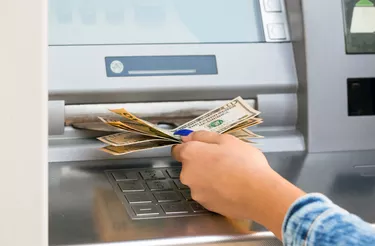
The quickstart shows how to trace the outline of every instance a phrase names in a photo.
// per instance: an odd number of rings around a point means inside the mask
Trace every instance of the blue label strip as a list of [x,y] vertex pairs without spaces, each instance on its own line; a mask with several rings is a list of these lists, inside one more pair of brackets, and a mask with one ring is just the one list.
[[189,75],[213,75],[218,74],[216,58],[214,55],[201,55],[197,56],[194,55],[190,56],[138,56],[116,57],[106,57],[105,60],[107,77],[124,77],[147,76],[166,76]]

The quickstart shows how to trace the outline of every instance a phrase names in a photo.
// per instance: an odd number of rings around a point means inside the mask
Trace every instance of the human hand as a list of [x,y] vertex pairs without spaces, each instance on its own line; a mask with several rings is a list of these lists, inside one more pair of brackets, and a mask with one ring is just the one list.
[[290,184],[275,172],[271,168],[262,152],[256,148],[230,135],[203,131],[193,133],[186,137],[182,137],[184,143],[173,147],[172,154],[176,160],[182,162],[181,182],[190,187],[193,199],[209,210],[232,218],[251,219],[268,227],[275,230],[275,234],[279,233],[283,219],[288,208],[295,199],[303,193]]

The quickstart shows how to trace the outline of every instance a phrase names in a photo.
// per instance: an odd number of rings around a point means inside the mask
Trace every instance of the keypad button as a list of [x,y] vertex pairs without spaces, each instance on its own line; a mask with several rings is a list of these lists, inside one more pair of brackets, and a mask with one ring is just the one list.
[[182,168],[172,168],[174,169],[170,168],[172,169],[167,169],[167,171],[168,175],[172,178],[178,178],[180,177],[181,169]]
[[190,203],[190,205],[194,212],[207,212],[208,210],[203,207],[203,206],[198,203],[194,202]]
[[161,205],[163,209],[166,214],[176,214],[187,213],[189,212],[188,208],[185,204],[179,203],[171,203],[169,204],[163,204]]
[[158,210],[156,205],[150,204],[146,204],[144,205],[140,205],[132,206],[133,211],[134,211],[137,216],[142,216],[149,215],[147,216],[154,215],[158,215],[161,213]]
[[121,181],[134,180],[138,180],[138,177],[136,172],[129,172],[115,171],[117,172],[112,172],[112,175],[116,181]]
[[157,180],[153,181],[149,181],[148,180],[147,185],[151,191],[164,190],[171,190],[172,188],[170,184],[167,180]]
[[189,189],[189,187],[183,184],[183,182],[182,184],[180,180],[174,180],[174,182],[178,189]]
[[124,182],[119,182],[118,184],[122,192],[127,192],[144,191],[145,189],[145,188],[141,182],[137,181],[122,181]]
[[266,12],[281,12],[282,10],[282,6],[280,0],[264,0],[264,5]]
[[268,24],[267,26],[269,38],[273,40],[284,40],[286,39],[286,35],[285,26],[283,23],[275,23],[271,24]]
[[181,200],[180,195],[173,191],[169,191],[167,192],[158,192],[154,193],[154,195],[157,201],[160,202],[174,202],[179,201]]
[[187,191],[181,191],[182,194],[186,201],[191,201],[192,199],[191,195],[191,191],[189,190],[185,190]]
[[149,194],[145,193],[128,193],[130,194],[125,194],[126,199],[127,199],[130,204],[145,203],[151,203],[152,201]]
[[163,171],[157,170],[144,170],[146,171],[141,171],[140,173],[143,179],[147,180],[160,179],[164,179],[165,177],[163,173],[161,172]]

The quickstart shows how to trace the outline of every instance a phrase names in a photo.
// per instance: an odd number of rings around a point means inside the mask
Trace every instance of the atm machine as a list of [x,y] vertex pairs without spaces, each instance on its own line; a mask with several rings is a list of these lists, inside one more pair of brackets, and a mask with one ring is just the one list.
[[[161,245],[282,245],[264,226],[249,221],[229,219],[210,212],[189,197],[189,189],[179,183],[180,164],[171,159],[169,148],[140,152],[118,157],[112,156],[98,150],[104,145],[95,138],[108,133],[83,128],[97,125],[97,116],[106,116],[109,108],[124,107],[136,115],[167,128],[175,127],[238,96],[262,112],[264,123],[251,130],[264,136],[259,142],[272,167],[290,181],[308,192],[322,192],[336,203],[370,222],[375,224],[375,70],[375,0],[235,0],[195,0],[185,1],[161,0],[49,0],[49,59],[48,63],[49,107],[49,245]],[[156,185],[155,178],[170,185]]]

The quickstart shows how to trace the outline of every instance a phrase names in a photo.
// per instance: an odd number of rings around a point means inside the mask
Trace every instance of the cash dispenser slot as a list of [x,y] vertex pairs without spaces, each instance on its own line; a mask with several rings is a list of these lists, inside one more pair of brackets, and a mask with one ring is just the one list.
[[[66,127],[70,127],[83,129],[90,125],[92,127],[98,126],[103,124],[97,117],[109,117],[120,120],[122,118],[112,113],[107,109],[124,108],[141,118],[156,124],[174,128],[226,103],[228,100],[208,100],[206,101],[154,102],[140,103],[125,103],[103,104],[85,104],[65,105],[65,101],[49,101],[49,133],[51,136],[58,135],[63,135]],[[255,99],[245,99],[248,104],[254,108],[261,111],[261,116],[265,121],[262,126],[272,127],[275,126],[295,126],[297,117],[297,99],[295,94],[278,94],[274,95],[260,95]]]

